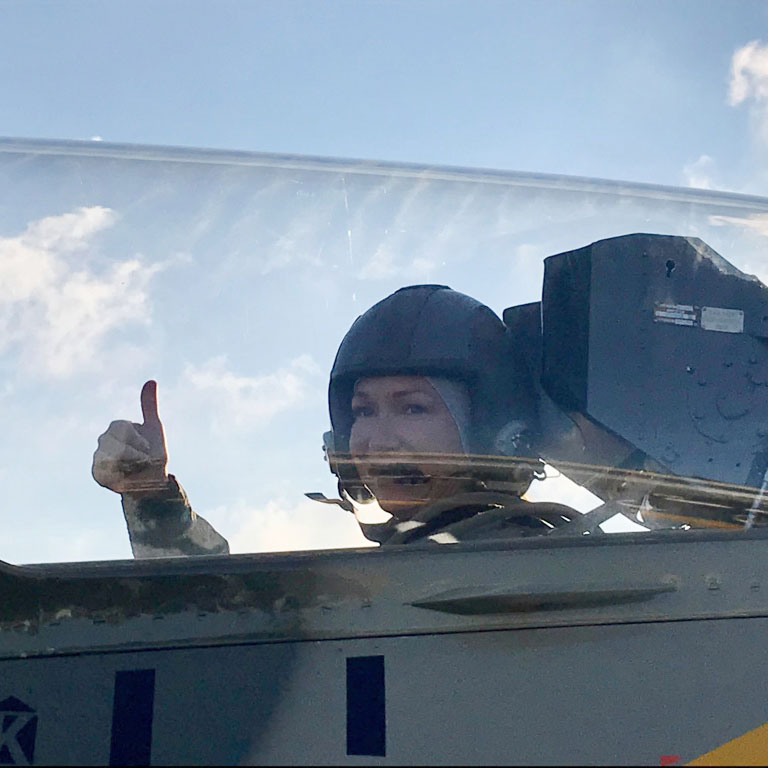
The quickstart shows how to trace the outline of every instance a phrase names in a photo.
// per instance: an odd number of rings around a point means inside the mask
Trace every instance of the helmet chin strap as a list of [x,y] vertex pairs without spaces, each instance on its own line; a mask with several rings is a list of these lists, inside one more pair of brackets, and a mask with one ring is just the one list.
[[457,427],[463,452],[469,455],[469,437],[471,429],[471,402],[468,390],[465,384],[443,377],[427,377],[427,379],[442,399]]

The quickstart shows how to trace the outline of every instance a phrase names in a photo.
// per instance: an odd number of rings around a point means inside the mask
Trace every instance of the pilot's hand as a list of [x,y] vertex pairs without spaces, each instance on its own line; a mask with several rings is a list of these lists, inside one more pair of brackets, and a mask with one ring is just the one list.
[[113,491],[123,494],[150,494],[167,489],[168,477],[166,472],[167,456],[163,426],[159,418],[157,404],[157,383],[151,380],[145,383],[141,391],[142,425],[122,420],[112,422],[105,433],[98,438],[98,446],[93,458],[92,474],[97,483]]

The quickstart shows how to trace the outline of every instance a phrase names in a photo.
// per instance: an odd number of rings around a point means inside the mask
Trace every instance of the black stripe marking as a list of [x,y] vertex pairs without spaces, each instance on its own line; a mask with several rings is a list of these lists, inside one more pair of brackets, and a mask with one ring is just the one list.
[[385,669],[383,655],[372,656],[350,657],[346,658],[347,706],[347,755],[385,756],[386,731]]
[[109,766],[117,766],[150,765],[151,751],[155,678],[155,669],[143,670],[117,671],[115,677],[110,757]]

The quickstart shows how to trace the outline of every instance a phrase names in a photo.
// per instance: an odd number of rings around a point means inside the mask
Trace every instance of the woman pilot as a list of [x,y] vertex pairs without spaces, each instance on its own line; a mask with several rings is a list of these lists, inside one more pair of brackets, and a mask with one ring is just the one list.
[[[384,524],[360,524],[365,536],[380,543],[453,542],[469,539],[511,537],[546,532],[571,519],[574,511],[556,504],[532,504],[520,499],[532,478],[537,458],[532,448],[536,431],[535,394],[523,361],[516,355],[510,331],[486,305],[442,285],[422,285],[402,288],[375,305],[357,319],[341,343],[330,375],[329,404],[332,428],[328,456],[342,495],[341,505],[351,510],[350,498],[359,503],[375,501],[391,518]],[[147,382],[142,391],[143,424],[115,421],[100,438],[93,462],[92,476],[101,485],[121,494],[134,557],[228,553],[228,543],[202,517],[196,516],[176,478],[166,473],[167,456],[162,426],[157,413],[155,382]]]

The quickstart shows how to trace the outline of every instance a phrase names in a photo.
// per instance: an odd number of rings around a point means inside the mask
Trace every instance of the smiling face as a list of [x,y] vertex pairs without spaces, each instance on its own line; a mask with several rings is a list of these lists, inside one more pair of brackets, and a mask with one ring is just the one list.
[[[409,519],[424,505],[459,492],[465,488],[467,482],[446,475],[454,473],[461,464],[457,455],[464,455],[458,427],[441,396],[426,377],[418,376],[363,377],[356,382],[351,403],[353,419],[349,442],[351,455],[361,479],[373,494],[382,508],[400,519]],[[435,457],[420,462],[417,453],[436,453],[452,455],[447,463],[436,462]],[[411,455],[398,457],[398,453]]]

